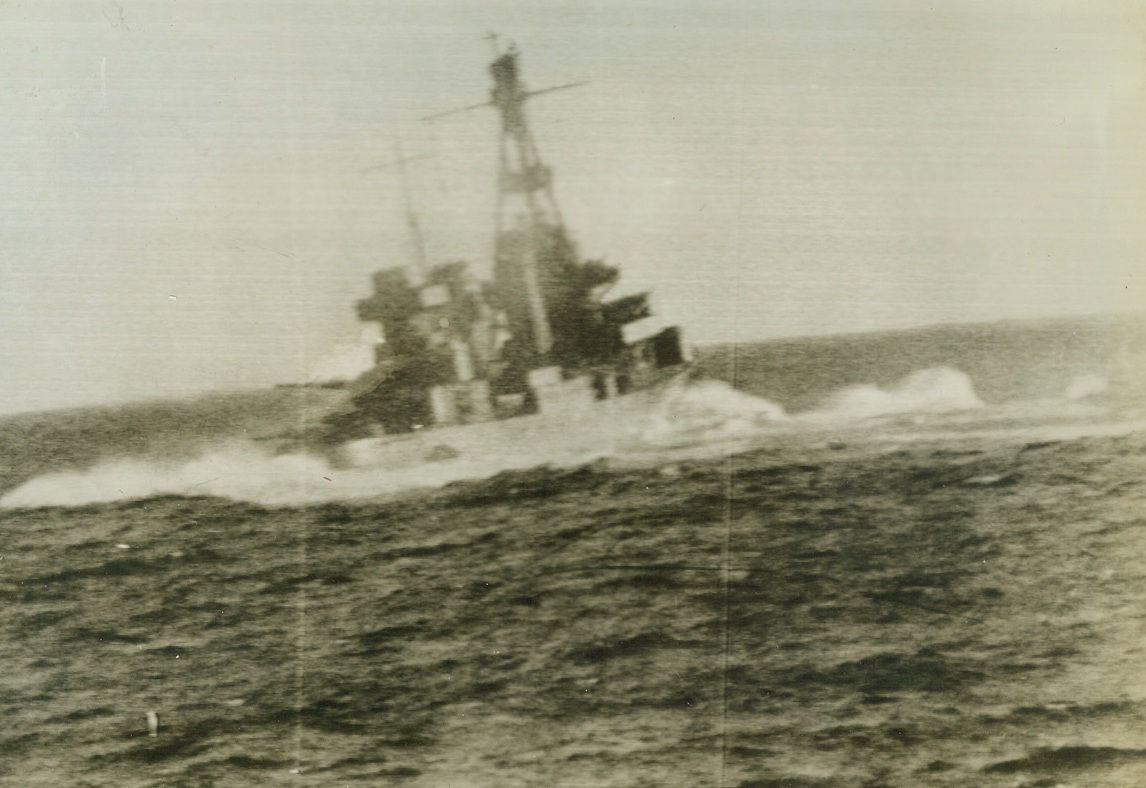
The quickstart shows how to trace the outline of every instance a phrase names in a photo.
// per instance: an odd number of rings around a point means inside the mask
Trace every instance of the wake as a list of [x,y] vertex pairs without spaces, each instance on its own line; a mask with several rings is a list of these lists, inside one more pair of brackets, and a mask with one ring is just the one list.
[[872,385],[862,385],[845,388],[831,395],[824,406],[805,415],[807,421],[855,421],[880,417],[916,414],[940,414],[982,409],[986,406],[976,393],[971,379],[961,371],[947,367],[936,367],[913,372],[895,386],[884,388]]
[[[597,461],[627,465],[663,462],[670,455],[675,460],[749,448],[781,435],[824,435],[824,429],[834,430],[911,414],[917,420],[979,412],[985,408],[967,375],[948,367],[917,371],[892,387],[859,386],[842,389],[828,396],[821,407],[805,413],[787,414],[781,406],[714,380],[677,381],[653,396],[631,395],[575,423],[538,417],[429,431],[417,435],[348,444],[329,458],[301,452],[276,454],[248,441],[227,441],[189,461],[125,458],[105,460],[86,470],[51,473],[32,479],[0,499],[0,507],[78,506],[144,498],[159,495],[214,496],[269,505],[290,505],[378,496],[490,477],[498,473],[542,466],[571,467]],[[1090,396],[1102,388],[1096,380],[1073,385],[1072,398]]]
[[306,454],[271,455],[252,443],[234,441],[182,463],[131,458],[106,460],[85,471],[50,473],[33,479],[4,496],[0,501],[2,507],[73,506],[136,499],[162,495],[213,496],[260,502],[284,502],[309,497],[308,489],[329,478],[333,472],[326,460]]

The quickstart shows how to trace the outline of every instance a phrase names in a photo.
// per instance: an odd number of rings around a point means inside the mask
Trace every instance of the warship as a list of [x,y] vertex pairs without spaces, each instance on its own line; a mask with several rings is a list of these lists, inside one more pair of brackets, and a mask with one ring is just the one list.
[[619,269],[600,260],[582,259],[565,226],[554,194],[552,169],[542,161],[524,110],[528,98],[572,85],[529,91],[520,79],[518,50],[512,46],[498,50],[489,68],[494,84],[488,101],[440,115],[491,106],[500,116],[496,222],[491,277],[478,279],[463,261],[429,265],[410,199],[403,158],[398,155],[414,252],[412,263],[375,272],[372,294],[356,304],[359,320],[380,324],[383,341],[375,347],[375,366],[350,385],[351,410],[332,416],[331,423],[342,436],[380,437],[539,417],[572,420],[599,418],[602,404],[659,386],[687,369],[688,358],[679,327],[657,325],[646,292],[608,300],[608,293],[619,277]]

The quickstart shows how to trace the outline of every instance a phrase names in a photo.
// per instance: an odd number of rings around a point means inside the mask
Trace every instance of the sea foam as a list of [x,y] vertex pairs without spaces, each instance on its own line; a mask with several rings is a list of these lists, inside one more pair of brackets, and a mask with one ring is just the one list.
[[984,404],[977,394],[970,378],[961,371],[947,367],[934,367],[913,372],[896,385],[885,388],[873,385],[862,385],[845,388],[831,395],[825,406],[805,415],[809,420],[856,420],[882,416],[928,413],[948,413],[983,408]]
[[138,458],[108,459],[87,470],[51,473],[32,479],[0,499],[2,507],[71,506],[135,499],[159,495],[215,496],[271,503],[299,500],[309,497],[309,490],[328,482],[334,472],[323,459],[303,454],[271,455],[248,443],[232,442],[185,462],[145,460]]
[[653,409],[640,435],[644,443],[655,446],[676,446],[739,438],[746,438],[758,433],[770,425],[787,419],[782,407],[765,399],[742,392],[721,381],[703,381],[673,386]]
[[191,460],[107,459],[88,469],[47,474],[31,480],[0,499],[1,507],[72,506],[167,495],[216,496],[270,505],[285,505],[367,497],[490,477],[498,472],[544,466],[568,467],[600,459],[646,461],[671,450],[674,456],[707,456],[714,449],[748,448],[782,431],[799,433],[803,428],[903,413],[943,413],[983,407],[968,377],[955,369],[940,368],[917,371],[893,387],[860,386],[844,389],[829,398],[827,408],[790,418],[779,405],[715,380],[676,382],[652,399],[627,401],[607,419],[587,418],[583,423],[538,421],[529,431],[517,432],[524,424],[486,425],[482,440],[472,439],[477,432],[433,431],[434,441],[415,442],[416,451],[401,455],[400,444],[379,443],[364,459],[343,463],[304,453],[275,454],[248,441],[232,441],[208,450]]
[[463,456],[438,461],[430,455],[402,467],[382,469],[378,467],[344,467],[307,453],[271,454],[254,445],[236,442],[179,464],[133,458],[104,461],[87,470],[52,473],[36,477],[0,498],[0,508],[27,508],[49,506],[77,506],[138,499],[162,495],[213,496],[268,505],[294,505],[386,495],[416,489],[437,488],[453,482],[487,478],[505,470],[519,470],[540,465],[582,464],[594,458],[573,458],[568,464],[555,456],[552,463],[506,453],[489,456]]
[[1070,382],[1065,391],[1065,398],[1072,402],[1076,402],[1095,398],[1107,393],[1109,386],[1108,380],[1103,376],[1095,374],[1085,374],[1074,377]]

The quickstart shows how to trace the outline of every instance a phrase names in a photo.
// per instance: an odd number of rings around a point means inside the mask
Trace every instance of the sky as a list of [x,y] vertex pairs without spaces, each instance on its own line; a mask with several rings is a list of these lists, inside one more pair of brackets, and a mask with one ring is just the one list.
[[0,8],[0,414],[314,380],[360,369],[378,335],[355,319],[354,302],[368,295],[372,271],[409,262],[413,250],[394,161],[397,144],[410,156],[411,191],[432,261],[467,260],[478,273],[489,270],[498,118],[486,108],[425,123],[423,116],[486,100],[492,31],[517,44],[527,87],[588,83],[531,100],[530,119],[572,236],[583,254],[622,267],[617,294],[652,289],[657,311],[696,344],[901,328],[936,323],[1146,310],[1146,8],[1137,2],[733,2],[596,0],[215,2],[181,0],[9,2]]

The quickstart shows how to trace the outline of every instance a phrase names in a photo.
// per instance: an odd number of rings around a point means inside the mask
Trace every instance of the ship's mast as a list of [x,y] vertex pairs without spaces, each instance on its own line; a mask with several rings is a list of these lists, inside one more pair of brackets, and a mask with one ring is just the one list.
[[488,37],[494,48],[495,58],[489,67],[494,83],[490,101],[429,116],[429,120],[484,106],[496,106],[500,115],[498,190],[494,257],[495,271],[505,271],[508,277],[502,283],[511,289],[520,288],[523,304],[513,312],[521,315],[523,334],[530,334],[535,363],[546,361],[554,344],[553,333],[544,294],[544,279],[556,256],[567,256],[571,250],[553,193],[551,171],[541,160],[524,112],[524,101],[530,97],[583,84],[573,83],[531,91],[526,90],[519,78],[518,53],[512,44],[502,52],[493,34]]
[[429,270],[425,249],[424,240],[413,202],[406,165],[407,161],[422,157],[416,156],[407,158],[403,152],[401,142],[395,142],[396,161],[399,171],[400,183],[403,195],[406,222],[410,233],[415,252],[415,277],[417,281],[424,282],[428,278]]
[[[542,163],[527,123],[523,105],[527,94],[519,79],[516,50],[512,47],[495,59],[489,68],[495,82],[491,99],[501,115],[501,137],[499,145],[498,204],[498,229],[495,254],[498,259],[517,255],[524,282],[533,332],[534,347],[538,356],[546,356],[552,347],[553,337],[539,279],[539,250],[542,240],[539,236],[545,227],[561,228],[561,218],[552,191],[552,172]],[[509,249],[505,234],[506,230],[517,230],[514,240],[518,248]]]
[[412,265],[407,267],[408,276],[411,282],[416,284],[425,283],[429,274],[429,265],[426,254],[423,234],[414,204],[406,163],[429,157],[424,154],[405,156],[400,142],[395,140],[395,159],[391,162],[369,167],[361,171],[365,173],[386,169],[392,166],[397,166],[399,175],[399,183],[402,193],[405,219],[414,251]]

